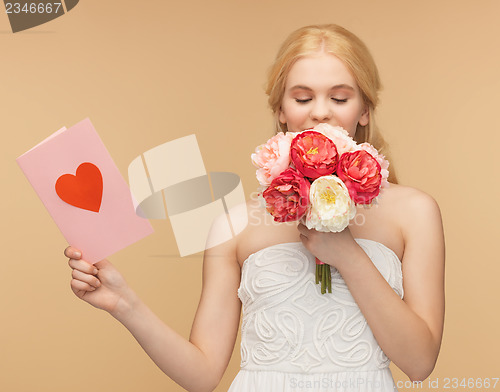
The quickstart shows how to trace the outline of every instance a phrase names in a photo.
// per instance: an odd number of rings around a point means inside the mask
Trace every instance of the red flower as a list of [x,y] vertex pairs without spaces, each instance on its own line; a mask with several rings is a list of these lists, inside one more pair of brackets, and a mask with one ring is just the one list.
[[338,160],[338,155],[336,146],[329,138],[318,132],[314,131],[304,131],[296,136],[292,141],[290,152],[290,157],[297,170],[305,176],[313,180],[323,176],[333,174],[336,168]]
[[275,178],[273,180],[268,188],[263,192],[263,196],[266,202],[267,211],[273,216],[276,222],[286,222],[298,220],[305,214],[309,203],[309,193],[310,185],[308,181],[300,175],[297,171],[292,168],[288,168]]
[[336,174],[345,184],[349,192],[351,199],[357,204],[368,204],[379,194],[382,177],[380,164],[377,161],[371,154],[364,150],[344,153],[339,160]]

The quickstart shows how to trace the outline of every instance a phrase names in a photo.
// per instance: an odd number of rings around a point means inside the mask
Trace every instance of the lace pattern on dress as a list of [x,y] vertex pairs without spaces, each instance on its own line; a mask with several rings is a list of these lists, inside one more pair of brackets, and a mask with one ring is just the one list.
[[[253,254],[244,262],[238,295],[243,305],[243,314],[241,334],[241,369],[289,371],[308,373],[342,371],[351,369],[364,370],[376,370],[388,367],[390,362],[378,345],[367,323],[338,271],[332,268],[332,293],[321,295],[319,287],[315,282],[315,260],[301,242],[279,244],[263,249]],[[362,239],[356,239],[394,291],[402,298],[403,294],[401,263],[393,251],[378,242]]]

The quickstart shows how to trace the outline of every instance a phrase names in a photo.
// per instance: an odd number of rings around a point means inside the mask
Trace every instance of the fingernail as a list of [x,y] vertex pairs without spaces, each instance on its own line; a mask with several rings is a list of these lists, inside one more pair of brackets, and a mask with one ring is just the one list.
[[94,287],[90,287],[89,291],[94,291],[97,289]]
[[81,257],[81,253],[77,251],[75,251],[74,254],[75,257]]
[[94,275],[98,273],[98,269],[96,268],[94,268],[93,273]]

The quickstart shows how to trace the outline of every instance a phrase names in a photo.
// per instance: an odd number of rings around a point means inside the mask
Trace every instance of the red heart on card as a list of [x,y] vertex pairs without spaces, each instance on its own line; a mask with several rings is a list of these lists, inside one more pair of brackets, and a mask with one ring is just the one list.
[[76,175],[69,174],[65,174],[59,177],[56,182],[55,187],[56,192],[61,199],[65,202],[76,207],[90,211],[99,212],[101,204],[103,188],[103,184],[102,175],[98,167],[89,162],[84,162],[77,167]]

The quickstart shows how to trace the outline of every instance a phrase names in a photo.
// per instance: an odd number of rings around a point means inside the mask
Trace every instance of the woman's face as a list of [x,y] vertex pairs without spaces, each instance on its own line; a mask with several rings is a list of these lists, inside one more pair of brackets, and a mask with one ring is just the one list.
[[327,123],[333,126],[339,126],[347,130],[350,136],[354,137],[358,123],[363,126],[368,124],[369,118],[368,106],[364,105],[360,91],[354,79],[341,60],[331,54],[320,52],[319,53],[301,58],[295,62],[290,71],[287,78],[284,95],[279,114],[279,122],[286,123],[289,131],[296,132],[311,128],[320,123]]

